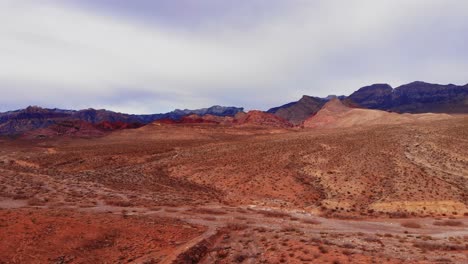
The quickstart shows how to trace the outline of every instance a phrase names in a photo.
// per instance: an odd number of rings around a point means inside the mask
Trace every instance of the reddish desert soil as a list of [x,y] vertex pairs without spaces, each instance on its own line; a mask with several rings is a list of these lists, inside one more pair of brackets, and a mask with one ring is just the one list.
[[102,213],[86,213],[62,209],[20,209],[16,210],[0,210],[0,246],[1,250],[0,257],[0,262],[9,263],[126,263],[142,257],[150,257],[155,261],[163,259],[179,246],[204,233],[204,227],[190,225],[173,219],[150,217],[124,216]]
[[0,263],[293,263],[466,263],[468,239],[468,117],[456,116],[441,120],[416,120],[403,124],[355,126],[344,129],[334,128],[308,129],[202,124],[152,124],[138,129],[118,131],[99,138],[79,138],[63,137],[39,140],[0,138]]

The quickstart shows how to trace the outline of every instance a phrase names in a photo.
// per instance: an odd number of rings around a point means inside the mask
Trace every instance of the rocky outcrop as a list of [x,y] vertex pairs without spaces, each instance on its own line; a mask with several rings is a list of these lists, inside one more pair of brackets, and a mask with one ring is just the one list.
[[256,110],[252,110],[245,114],[236,116],[235,123],[242,126],[260,126],[264,127],[285,128],[294,126],[286,120],[273,114],[260,111]]

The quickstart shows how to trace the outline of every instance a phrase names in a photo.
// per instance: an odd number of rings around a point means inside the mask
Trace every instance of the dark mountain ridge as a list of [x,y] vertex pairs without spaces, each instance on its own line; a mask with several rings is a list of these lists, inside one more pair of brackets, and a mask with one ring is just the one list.
[[[355,108],[357,107],[390,111],[401,113],[468,113],[468,84],[463,86],[459,86],[452,84],[445,85],[428,83],[417,81],[394,88],[387,84],[374,84],[360,88],[349,96],[337,96],[346,106]],[[304,95],[299,101],[293,102],[277,107],[272,108],[267,111],[285,119],[296,125],[300,124],[309,117],[317,113],[323,106],[328,101],[335,96],[329,96],[325,98],[321,98]]]
[[434,84],[417,81],[400,86],[394,89],[389,84],[375,84],[361,88],[346,98],[363,107],[371,109],[375,109],[405,113],[424,113],[428,112],[439,113],[468,113],[468,85],[460,86],[452,84],[443,85],[439,84]]
[[[468,113],[468,85],[460,86],[452,84],[445,85],[428,83],[417,81],[394,88],[387,84],[374,84],[360,88],[349,96],[330,96],[323,98],[304,95],[300,100],[269,109],[267,112],[283,119],[294,125],[300,125],[307,119],[317,113],[330,99],[335,98],[340,99],[347,107],[376,109],[401,113]],[[243,108],[214,105],[213,107],[192,110],[186,109],[177,109],[168,113],[144,115],[125,114],[102,109],[68,110],[56,109],[50,109],[33,106],[18,110],[0,113],[0,135],[6,135],[19,134],[36,129],[45,128],[57,123],[67,121],[82,121],[93,125],[102,124],[96,128],[110,130],[116,129],[135,128],[158,120],[179,121],[184,117],[191,115],[204,116],[210,115],[214,117],[233,117],[237,114],[243,112]]]
[[[141,126],[160,119],[166,119],[179,120],[183,117],[192,114],[198,114],[203,115],[210,114],[216,116],[233,116],[239,112],[243,112],[243,108],[218,106],[213,106],[209,108],[190,110],[177,110],[170,112],[161,114],[139,115],[120,113],[102,109],[68,110],[43,108],[36,106],[30,106],[24,109],[0,113],[0,135],[7,135],[20,134],[29,131],[46,127],[66,121],[81,121],[103,127],[120,129],[125,128],[133,128]],[[105,125],[101,125],[106,122],[111,124]]]
[[281,106],[269,109],[267,112],[273,114],[286,120],[295,125],[298,125],[306,119],[312,115],[318,112],[328,100],[323,98],[315,97],[304,95],[300,100],[296,102],[292,102]]

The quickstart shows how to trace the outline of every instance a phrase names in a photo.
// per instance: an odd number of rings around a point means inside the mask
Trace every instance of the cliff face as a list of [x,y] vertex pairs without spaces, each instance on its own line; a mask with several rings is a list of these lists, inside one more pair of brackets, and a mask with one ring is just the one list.
[[459,86],[451,84],[447,85],[433,84],[422,82],[414,82],[392,89],[388,84],[379,84],[363,87],[349,96],[348,99],[363,107],[397,112],[402,113],[423,113],[427,112],[444,113],[468,113],[468,85],[463,86]]

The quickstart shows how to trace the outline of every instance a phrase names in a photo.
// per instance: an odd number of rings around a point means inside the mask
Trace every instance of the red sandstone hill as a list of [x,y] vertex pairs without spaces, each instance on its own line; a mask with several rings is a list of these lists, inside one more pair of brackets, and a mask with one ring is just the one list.
[[229,116],[217,116],[208,114],[201,116],[196,114],[193,114],[185,116],[178,120],[170,119],[161,119],[154,122],[156,124],[170,124],[168,125],[175,124],[233,124],[234,122],[234,118]]
[[219,124],[231,124],[234,122],[234,118],[229,116],[217,116],[209,114],[204,115],[202,116],[194,114],[183,117],[180,121],[180,123],[184,124],[193,123],[198,123]]
[[205,118],[205,116],[201,116],[196,114],[190,114],[192,115],[185,116],[181,118],[180,123],[186,124],[195,123],[210,123],[215,124],[220,123],[213,119],[213,120]]
[[253,110],[248,112],[249,113],[241,112],[237,113],[234,117],[227,116],[225,117],[210,115],[209,114],[201,116],[194,114],[185,116],[178,120],[161,119],[154,122],[156,124],[218,124],[223,125],[246,126],[256,126],[276,128],[286,128],[294,126],[286,120],[273,114],[268,113],[257,110]]
[[49,138],[59,136],[86,137],[97,137],[105,135],[106,133],[118,130],[139,128],[144,124],[136,123],[127,123],[118,121],[114,122],[105,121],[97,124],[93,124],[89,122],[75,120],[72,121],[61,121],[51,125],[47,127],[25,132],[23,137],[32,139],[35,138]]
[[134,123],[128,123],[120,121],[115,122],[105,121],[95,125],[95,127],[101,130],[107,131],[111,131],[125,129],[133,129],[138,128],[143,126],[145,124],[133,122]]

